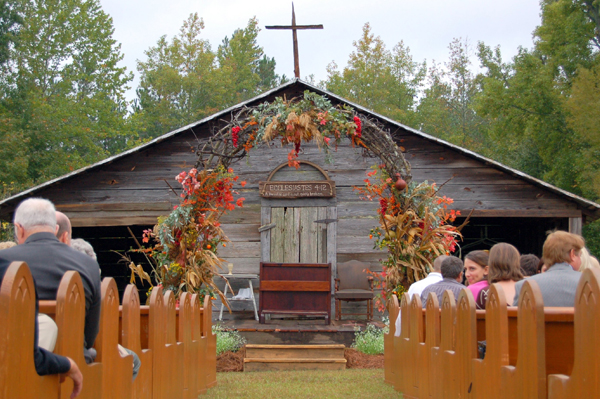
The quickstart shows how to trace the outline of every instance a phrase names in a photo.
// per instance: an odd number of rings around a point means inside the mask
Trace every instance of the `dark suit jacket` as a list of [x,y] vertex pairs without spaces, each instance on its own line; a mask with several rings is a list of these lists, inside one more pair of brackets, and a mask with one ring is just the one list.
[[99,330],[101,299],[100,277],[98,263],[87,255],[77,251],[62,243],[51,233],[42,232],[31,235],[23,244],[1,251],[0,257],[10,261],[23,261],[27,263],[36,282],[39,299],[44,300],[56,300],[57,291],[61,280],[64,274],[71,270],[79,272],[82,280],[85,293],[86,307],[85,329],[84,334],[86,348],[92,348]]
[[515,288],[515,297],[513,302],[513,306],[517,306],[521,288],[526,280],[536,281],[542,294],[544,306],[551,307],[573,307],[575,303],[575,297],[578,284],[582,274],[574,269],[567,263],[559,263],[550,267],[546,272],[529,277],[516,283]]
[[[34,348],[34,361],[37,373],[41,375],[65,373],[70,370],[70,363],[67,358],[53,353],[38,347],[38,323],[37,319],[38,311],[38,304],[36,298],[35,315],[35,325]],[[0,258],[0,286],[1,284],[5,273],[11,262],[5,260]]]

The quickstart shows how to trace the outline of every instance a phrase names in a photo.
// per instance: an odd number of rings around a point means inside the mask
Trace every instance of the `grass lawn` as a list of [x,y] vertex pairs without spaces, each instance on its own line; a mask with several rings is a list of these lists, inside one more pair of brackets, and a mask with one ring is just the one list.
[[348,369],[341,371],[293,371],[271,372],[255,372],[247,373],[235,372],[221,373],[217,374],[218,385],[208,390],[206,397],[215,398],[222,398],[267,399],[274,398],[297,399],[332,399],[341,398],[345,399],[390,398],[403,398],[392,387],[384,383],[384,369]]

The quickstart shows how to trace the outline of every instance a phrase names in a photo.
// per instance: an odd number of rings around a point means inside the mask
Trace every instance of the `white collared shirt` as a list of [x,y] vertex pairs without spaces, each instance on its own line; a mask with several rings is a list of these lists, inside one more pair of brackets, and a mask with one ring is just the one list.
[[[429,286],[443,280],[441,273],[437,272],[430,272],[427,277],[412,284],[409,288],[407,292],[411,301],[413,295],[417,295],[420,297],[424,289]],[[400,311],[395,323],[395,336],[400,336],[401,330],[401,322]],[[397,298],[400,300],[402,298]]]

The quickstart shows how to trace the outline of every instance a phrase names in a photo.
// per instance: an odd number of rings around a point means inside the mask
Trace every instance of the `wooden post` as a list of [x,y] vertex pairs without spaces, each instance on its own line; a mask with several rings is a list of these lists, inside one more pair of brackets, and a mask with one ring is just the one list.
[[114,398],[119,397],[128,398],[132,398],[132,384],[133,356],[129,355],[122,358],[118,348],[119,328],[119,293],[114,279],[108,277],[103,279],[101,286],[101,303],[100,328],[98,336],[96,340],[97,357],[97,361],[103,364],[102,383],[103,396],[106,398]]
[[582,217],[576,217],[574,218],[570,217],[569,220],[569,232],[575,234],[581,235],[582,233]]
[[[56,321],[58,328],[58,335],[55,349],[55,353],[69,357],[75,361],[81,370],[84,380],[83,389],[79,398],[85,399],[90,398],[99,399],[103,397],[102,386],[102,379],[103,365],[99,363],[86,364],[83,354],[84,340],[85,310],[85,296],[82,281],[78,273],[74,271],[68,271],[63,276],[57,292]],[[72,381],[68,378],[61,386],[60,399],[70,398],[73,385]]]
[[516,366],[502,366],[501,377],[500,393],[502,398],[522,398],[541,399],[546,398],[546,374],[544,308],[541,292],[535,281],[529,280],[524,283],[520,294],[518,304],[518,347],[522,348],[518,355]]
[[471,378],[471,397],[475,399],[480,398],[500,399],[501,373],[502,366],[507,366],[509,361],[508,348],[508,328],[507,301],[501,286],[497,284],[493,284],[489,290],[488,300],[486,306],[486,317],[485,321],[487,346],[485,359],[473,359],[472,363]]
[[420,387],[419,392],[422,398],[434,398],[431,379],[433,363],[431,359],[432,353],[432,349],[440,346],[440,308],[436,293],[430,292],[426,304],[426,326],[425,343],[420,345],[419,352],[420,365],[419,375]]
[[[443,293],[441,308],[440,336],[439,347],[433,347],[431,354],[431,389],[433,398],[450,397],[445,395],[445,387],[448,383],[449,377],[446,367],[448,363],[446,357],[447,352],[454,350],[455,334],[456,327],[455,323],[456,317],[456,304],[453,293],[448,290]],[[436,296],[432,292],[430,299],[432,295]]]
[[207,389],[207,365],[206,358],[207,342],[208,338],[202,335],[202,330],[204,310],[201,303],[199,294],[193,294],[191,299],[193,323],[192,324],[192,339],[198,342],[198,353],[197,360],[198,358],[197,377],[197,391],[198,395],[206,393]]
[[135,285],[129,284],[126,288],[123,296],[122,315],[122,345],[127,348],[134,351],[140,359],[141,365],[138,375],[133,384],[133,399],[152,399],[152,370],[153,366],[151,349],[142,349],[141,343],[140,310],[140,303],[138,291]]
[[389,330],[388,334],[384,334],[384,381],[389,384],[393,384],[395,379],[393,367],[395,361],[397,361],[394,357],[394,347],[395,325],[396,319],[399,313],[399,305],[397,295],[393,295],[388,302],[389,324]]

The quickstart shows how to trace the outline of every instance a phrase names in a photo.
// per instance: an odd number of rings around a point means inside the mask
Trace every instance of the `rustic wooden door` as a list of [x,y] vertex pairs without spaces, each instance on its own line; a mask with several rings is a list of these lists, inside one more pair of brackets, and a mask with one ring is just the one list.
[[327,207],[272,207],[271,212],[271,223],[276,225],[271,229],[270,242],[270,262],[277,263],[327,263],[327,225],[323,222],[327,217]]

